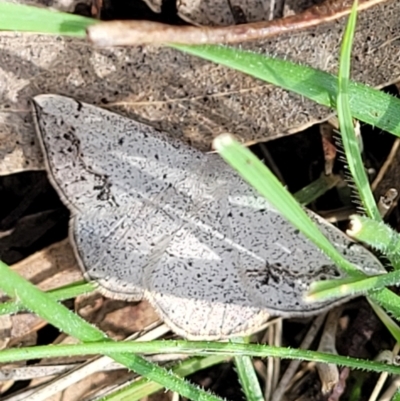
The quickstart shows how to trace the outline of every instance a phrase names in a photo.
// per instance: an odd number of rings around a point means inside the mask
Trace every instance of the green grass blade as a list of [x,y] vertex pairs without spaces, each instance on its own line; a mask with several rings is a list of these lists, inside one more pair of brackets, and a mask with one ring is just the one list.
[[281,184],[277,179],[263,163],[245,147],[241,145],[229,134],[222,134],[214,140],[214,147],[226,161],[228,163],[239,172],[239,174],[263,196],[270,202],[273,207],[277,210],[290,222],[303,233],[322,250],[340,267],[351,276],[360,277],[364,276],[359,270],[343,257],[310,219],[298,203],[294,200],[292,196]]
[[383,309],[374,302],[369,302],[377,315],[380,319],[385,325],[397,342],[400,342],[400,330],[398,326],[395,321],[393,321]]
[[[172,45],[177,49],[232,68],[299,94],[326,106],[335,108],[337,96],[337,78],[330,74],[305,66],[248,51],[241,50],[233,47],[205,45],[197,46]],[[86,27],[97,22],[96,20],[24,5],[19,5],[0,1],[0,30],[11,30],[66,35],[84,36]],[[400,100],[377,90],[361,84],[350,82],[349,86],[350,104],[353,116],[360,120],[394,134],[400,137],[400,119],[398,111],[400,106]]]
[[[208,45],[198,46],[170,45],[175,48],[219,64],[232,68],[301,95],[327,107],[336,108],[337,91],[337,77],[331,74],[285,60],[282,60],[252,52],[224,46],[214,46]],[[362,84],[350,82],[349,87],[350,105],[353,116],[359,120],[380,128],[400,137],[400,115],[398,111],[400,107],[400,100]]]
[[167,341],[136,342],[129,341],[125,342],[105,342],[93,343],[27,347],[2,350],[0,354],[0,363],[7,363],[14,361],[82,355],[93,355],[100,354],[109,355],[133,353],[150,354],[162,353],[163,354],[178,353],[203,356],[216,355],[233,357],[238,356],[245,356],[262,358],[273,357],[288,359],[296,359],[314,362],[331,363],[355,369],[362,369],[377,372],[387,372],[393,374],[400,374],[400,366],[385,363],[314,351],[254,344],[242,344],[221,342],[195,341]]
[[[239,70],[305,96],[329,107],[335,107],[338,91],[336,77],[311,68],[249,52],[221,46],[174,46],[185,51]],[[400,136],[400,101],[388,95],[359,84],[348,82],[348,76],[342,75],[346,82],[337,101],[345,108],[345,122],[342,127],[350,126],[349,110],[341,96],[347,97],[353,116],[363,121]],[[23,6],[2,2],[0,6],[0,29],[16,30],[77,36],[82,37],[87,26],[96,22],[95,20],[39,9]],[[189,386],[178,377],[171,376],[156,365],[151,364],[137,356],[118,353],[114,354],[110,351],[110,356],[140,373],[146,374],[149,379],[153,378],[163,385],[189,397],[208,400],[218,399],[203,392],[196,392],[197,389]],[[371,294],[371,298],[400,318],[399,299],[390,291],[386,289]],[[38,295],[26,288],[19,287],[9,292],[19,295],[25,306],[40,313],[45,312],[39,308],[37,301],[46,299],[35,296]],[[51,323],[58,322],[60,317],[64,319],[62,326],[77,332],[81,337],[82,321],[65,319],[69,315],[52,305],[51,310],[61,314],[59,316],[47,314]],[[84,332],[89,341],[105,335],[99,331],[92,332],[87,326]],[[350,360],[349,364],[354,362],[354,367],[368,368],[368,362]],[[300,225],[304,224],[307,230],[314,235],[314,228],[300,218]],[[334,361],[325,356],[324,363],[341,363],[341,357],[335,357]],[[383,370],[399,374],[390,366],[384,365]],[[345,261],[345,269],[351,274],[353,267]],[[36,303],[26,300],[30,293],[34,297]],[[8,281],[8,277],[2,275],[4,266],[0,265],[0,275]],[[280,350],[278,357],[285,357],[286,350]],[[306,355],[296,354],[300,358],[308,360]],[[345,60],[342,68],[347,69]],[[338,265],[343,265],[333,258]],[[369,213],[373,210],[368,206]],[[46,347],[48,352],[52,347]],[[48,24],[43,24],[44,19]],[[110,343],[105,346],[115,345]],[[49,298],[48,302],[54,302]],[[293,350],[288,350],[293,354]]]
[[335,187],[340,181],[340,177],[337,175],[328,175],[322,174],[319,178],[304,187],[300,190],[293,194],[293,196],[301,205],[305,206],[314,201],[324,194],[329,190]]
[[350,67],[351,51],[354,35],[356,22],[357,6],[358,2],[355,1],[348,21],[343,39],[341,50],[338,83],[338,90],[337,105],[338,117],[342,142],[345,152],[348,166],[357,189],[358,189],[358,194],[368,215],[375,220],[380,221],[381,217],[371,190],[370,189],[368,178],[365,171],[358,142],[355,134],[350,107],[349,96]]
[[392,257],[398,260],[400,257],[400,234],[394,230],[387,224],[381,221],[377,221],[364,216],[354,215],[351,218],[351,229],[347,231],[348,235],[357,240],[363,242],[368,245],[390,257]]
[[397,285],[400,281],[400,270],[389,273],[367,277],[367,278],[349,278],[316,282],[311,285],[309,293],[307,294],[306,299],[311,302],[321,301],[327,299],[349,296],[350,295],[365,294],[370,290],[377,290],[392,285]]
[[370,292],[368,298],[372,300],[382,307],[395,318],[400,321],[400,297],[396,294],[390,290],[385,288],[376,292]]
[[21,277],[2,262],[0,260],[0,288],[9,296],[21,302],[28,310],[33,312],[54,325],[64,332],[84,342],[97,341],[109,339],[106,335],[66,308],[38,289],[32,284]]
[[[253,363],[252,358],[248,356],[235,356],[234,361],[235,367],[238,375],[239,381],[242,387],[245,397],[247,401],[264,401],[264,395],[261,389],[259,381],[257,377]],[[245,344],[249,342],[248,339],[237,338],[231,341],[235,343]]]
[[[163,387],[157,383],[151,382],[146,378],[142,378],[135,381],[131,384],[107,396],[103,397],[100,401],[139,401],[160,390],[162,390]],[[183,361],[176,365],[170,368],[172,372],[182,377],[185,377],[201,370],[206,369],[222,362],[227,361],[227,357],[219,355],[205,357],[193,357]]]
[[[378,222],[383,221],[375,202],[363,164],[360,151],[352,122],[352,116],[350,108],[349,93],[351,49],[354,36],[358,1],[355,0],[344,35],[341,49],[338,82],[338,88],[337,109],[342,141],[345,151],[348,166],[355,184],[358,190],[358,194],[366,211],[367,215]],[[398,277],[397,271],[377,277],[373,277],[350,284],[343,287],[337,287],[336,291],[352,294],[370,289],[375,289],[390,285],[389,281],[394,281],[390,284],[398,284],[400,277]],[[370,301],[371,304],[378,314],[382,321],[395,338],[399,340],[400,329],[384,311],[377,305]],[[325,296],[332,296],[332,289],[325,292]],[[322,291],[317,298],[321,297]]]
[[[299,94],[327,107],[335,108],[337,96],[337,77],[316,69],[252,52],[231,47],[206,45],[200,46],[170,45],[175,48],[193,55],[224,65]],[[82,36],[86,27],[97,22],[96,20],[48,10],[22,5],[0,2],[0,30],[10,30]],[[350,82],[349,86],[350,104],[353,116],[359,120],[400,136],[400,119],[398,111],[400,106],[400,100],[382,92],[361,84]]]
[[42,8],[6,2],[0,2],[0,30],[24,31],[49,34],[53,34],[73,36],[82,38],[86,36],[86,28],[98,22],[97,20],[76,15],[49,10],[48,8]]
[[[80,295],[86,294],[95,290],[98,287],[93,283],[77,283],[75,284],[64,287],[46,292],[51,298],[58,301],[62,301],[68,299],[74,298]],[[0,303],[0,315],[2,315],[20,312],[25,310],[23,303],[12,301]]]
[[264,401],[264,396],[260,386],[260,384],[255,371],[253,363],[252,358],[248,356],[238,356],[234,358],[236,370],[238,375],[239,381],[242,387],[245,398],[248,401]]

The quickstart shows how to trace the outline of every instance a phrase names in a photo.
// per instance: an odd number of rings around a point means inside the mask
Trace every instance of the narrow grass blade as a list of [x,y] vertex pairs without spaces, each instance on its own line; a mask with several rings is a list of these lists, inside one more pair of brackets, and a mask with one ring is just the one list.
[[47,8],[42,8],[6,2],[0,2],[0,30],[24,31],[48,34],[65,35],[85,38],[87,27],[98,22],[94,19],[84,17],[72,14],[53,11]]
[[355,134],[350,107],[349,96],[350,65],[352,44],[354,36],[358,2],[355,0],[346,28],[342,43],[340,59],[338,82],[338,90],[337,105],[338,117],[342,142],[345,152],[348,166],[355,184],[358,190],[358,194],[368,215],[375,220],[380,221],[381,217],[375,202],[364,167],[358,142]]
[[[327,107],[335,108],[337,96],[337,77],[333,75],[303,65],[299,65],[286,60],[282,60],[252,52],[224,46],[198,46],[172,45],[172,47],[237,70],[301,95]],[[392,133],[400,137],[400,115],[398,111],[400,107],[400,100],[392,96],[358,83],[350,82],[349,87],[350,105],[353,116],[359,120]]]
[[386,255],[392,257],[400,258],[400,234],[394,230],[387,224],[381,221],[377,221],[364,216],[355,215],[351,217],[351,229],[347,231],[348,235],[357,240],[363,242],[372,247],[380,251]]
[[110,340],[106,335],[66,308],[38,289],[32,284],[21,277],[2,262],[0,260],[0,288],[12,298],[14,298],[23,304],[28,310],[33,312],[47,321],[51,323],[64,332],[84,342],[98,341],[103,340]]
[[399,327],[394,320],[390,318],[386,312],[378,305],[374,302],[370,302],[370,304],[373,309],[380,319],[385,325],[397,342],[400,342],[400,331]]
[[[243,344],[196,341],[165,341],[129,342],[105,342],[82,344],[27,347],[22,348],[2,350],[0,354],[0,363],[8,363],[12,361],[59,357],[102,354],[107,355],[124,355],[128,353],[155,354],[160,353],[164,354],[177,353],[205,356],[213,355],[236,356],[247,356],[263,358],[272,357],[287,359],[297,359],[314,362],[331,363],[356,369],[362,369],[377,372],[386,372],[394,374],[400,374],[400,366],[367,360],[308,350],[253,344]],[[200,393],[199,397],[205,395]]]
[[[169,46],[200,57],[224,65],[299,94],[327,107],[335,108],[337,95],[337,77],[327,73],[305,66],[232,47],[207,45],[203,46],[171,45]],[[47,9],[38,9],[34,7],[3,2],[0,2],[0,30],[24,31],[62,35],[83,36],[86,27],[97,22],[93,19],[75,16],[70,14],[53,12]],[[350,104],[353,116],[360,120],[394,134],[400,137],[400,117],[398,112],[400,105],[400,100],[382,92],[361,84],[350,82],[349,86]]]
[[310,203],[316,200],[321,196],[331,189],[335,187],[340,181],[340,177],[337,175],[328,175],[322,174],[319,178],[297,192],[292,195],[301,205],[305,206]]
[[[253,363],[252,358],[248,356],[234,356],[234,362],[238,376],[240,384],[241,384],[246,401],[264,401],[264,396],[260,386],[259,380],[258,380]],[[237,338],[231,341],[234,343],[242,343],[240,344],[248,343],[248,338],[244,339],[240,338]]]
[[386,288],[381,290],[370,292],[367,299],[373,301],[384,308],[386,311],[388,313],[398,320],[400,320],[400,297],[389,289]]
[[[350,71],[351,49],[354,35],[358,2],[356,0],[353,5],[352,9],[343,39],[341,50],[338,84],[337,109],[342,141],[346,156],[348,166],[352,176],[351,178],[354,182],[358,190],[358,194],[367,213],[370,217],[377,221],[381,221],[381,216],[376,205],[363,164],[360,150],[353,126],[349,97],[350,87]],[[369,290],[376,289],[392,284],[396,284],[400,281],[396,272],[380,276],[371,277],[364,279],[346,279],[341,284],[340,280],[336,282],[314,283],[307,297],[310,300],[320,300],[340,296],[353,295],[357,293],[364,293]],[[376,298],[380,304],[384,304],[388,297],[395,301],[395,297],[390,295],[390,293],[385,289],[375,293]],[[394,323],[387,328],[393,332],[399,333],[399,328]],[[385,314],[386,318],[381,320],[385,323],[390,318],[380,309],[382,317]],[[394,325],[397,329],[392,329]]]
[[[163,387],[157,383],[151,382],[146,378],[142,378],[135,381],[131,384],[102,398],[101,401],[139,401],[160,390],[162,390]],[[221,363],[231,358],[219,355],[213,355],[206,357],[193,357],[183,361],[176,365],[170,368],[172,372],[182,377],[185,377],[199,371]]]
[[367,278],[358,278],[331,280],[320,282],[316,282],[312,284],[309,292],[306,297],[306,300],[311,302],[320,301],[326,299],[349,296],[349,295],[366,294],[368,291],[380,289],[392,285],[397,285],[400,281],[400,271],[398,270],[393,272],[374,276],[370,276]]
[[[74,298],[80,295],[89,293],[96,289],[96,285],[93,283],[74,283],[76,284],[64,287],[46,292],[51,298],[58,301],[62,301],[68,299]],[[0,315],[2,315],[20,312],[25,310],[23,303],[12,301],[0,303]]]

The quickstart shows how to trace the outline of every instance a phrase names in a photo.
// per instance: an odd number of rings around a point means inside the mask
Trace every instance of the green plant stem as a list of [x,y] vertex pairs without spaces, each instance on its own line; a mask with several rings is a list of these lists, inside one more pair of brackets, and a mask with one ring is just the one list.
[[350,15],[342,42],[340,58],[338,81],[338,88],[337,105],[338,117],[342,142],[345,152],[348,167],[351,173],[351,178],[354,182],[358,190],[358,194],[366,211],[367,215],[376,220],[381,222],[381,216],[376,205],[363,164],[361,153],[355,133],[350,106],[349,95],[350,69],[351,52],[355,29],[357,9],[358,2],[355,0],[353,6],[352,11]]
[[[52,290],[46,292],[51,298],[57,301],[61,301],[74,298],[80,295],[86,294],[95,290],[98,287],[93,283],[76,283],[72,285]],[[10,314],[20,312],[26,310],[26,308],[21,302],[9,301],[0,304],[0,315]]]
[[192,354],[204,356],[212,355],[264,357],[276,357],[288,359],[298,359],[326,363],[332,363],[356,369],[363,369],[378,372],[386,371],[393,374],[400,374],[400,366],[390,365],[384,363],[312,351],[253,344],[242,344],[190,341],[153,341],[149,342],[104,342],[73,345],[40,346],[34,347],[4,350],[0,352],[0,363],[7,363],[14,361],[81,355],[101,354],[108,355],[132,353],[151,354],[163,353],[161,354],[177,353]]

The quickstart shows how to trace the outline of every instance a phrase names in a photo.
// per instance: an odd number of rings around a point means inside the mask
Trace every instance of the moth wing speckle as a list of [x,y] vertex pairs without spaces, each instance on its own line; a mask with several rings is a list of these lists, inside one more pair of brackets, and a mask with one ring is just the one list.
[[56,95],[40,95],[33,99],[36,127],[52,182],[58,191],[62,199],[72,211],[108,206],[116,207],[130,204],[134,200],[152,200],[172,188],[179,190],[179,183],[186,183],[188,177],[195,177],[199,167],[201,153],[190,148],[178,151],[182,144],[178,141],[165,141],[164,135],[151,127],[94,106],[78,102],[73,99]]
[[[97,199],[98,193],[94,188],[107,187],[107,177],[99,171],[94,171],[90,165],[90,159],[85,159],[82,154],[82,146],[79,135],[75,132],[77,123],[79,127],[80,106],[78,102],[71,100],[63,103],[63,98],[51,95],[40,95],[33,100],[34,112],[36,127],[39,139],[45,158],[46,165],[50,180],[65,204],[73,211],[83,209],[87,205],[101,206],[102,202]],[[71,120],[76,116],[76,122]]]
[[228,246],[223,239],[201,229],[194,223],[186,223],[172,236],[158,265],[153,265],[145,271],[145,286],[149,292],[148,297],[165,321],[179,334],[191,339],[213,340],[235,336],[251,334],[267,321],[269,314],[266,309],[254,307],[251,298],[242,285],[237,271],[233,269],[238,253],[234,248]]
[[169,295],[157,292],[151,299],[159,315],[172,329],[176,333],[190,340],[199,340],[210,341],[224,339],[239,336],[249,335],[260,329],[269,319],[270,315],[266,310],[254,307],[235,304],[228,304],[224,302],[210,302],[202,299],[182,298],[182,294],[178,292],[179,295]]
[[[192,222],[191,233],[200,238],[200,232],[195,231],[200,227],[202,235],[210,233],[209,237],[203,236],[199,242],[205,244],[223,259],[223,266],[240,284],[240,289],[236,288],[237,299],[226,301],[226,304],[240,304],[243,299],[251,299],[251,305],[273,315],[292,316],[303,316],[317,313],[344,302],[346,299],[333,299],[310,303],[304,301],[304,296],[313,281],[341,278],[344,275],[327,256],[277,212],[270,204],[236,174],[228,165],[216,165],[215,155],[203,155],[208,161],[203,166],[203,174],[198,176],[198,181],[205,177],[215,186],[208,191],[213,195],[204,204],[197,207],[195,217],[185,219]],[[354,243],[340,231],[311,212],[308,212],[315,222],[340,251],[349,255],[350,260],[363,269],[371,265],[370,272],[375,273],[384,271],[379,261],[363,247]],[[214,260],[207,269],[211,272],[215,269]],[[183,298],[188,297],[182,293]]]
[[117,299],[136,301],[141,300],[144,294],[143,278],[145,269],[153,263],[157,264],[158,260],[151,257],[159,242],[168,235],[174,229],[173,222],[166,214],[150,205],[131,205],[130,207],[108,208],[97,209],[73,216],[70,222],[70,238],[82,270],[86,279],[96,281],[101,287],[101,291],[107,296]]
[[309,210],[306,210],[309,216],[318,226],[321,232],[329,239],[342,255],[356,266],[363,272],[368,275],[376,275],[386,273],[386,271],[379,260],[367,249],[363,246],[357,243],[336,227],[328,222],[317,214]]
[[[241,276],[243,285],[252,296],[254,304],[261,307],[266,307],[272,315],[276,315],[292,317],[297,316],[305,316],[325,310],[344,302],[347,298],[336,298],[323,301],[309,303],[304,301],[304,295],[314,281],[336,279],[346,276],[333,262],[307,238],[277,213],[265,212],[261,210],[258,217],[270,230],[264,239],[264,244],[261,244],[256,231],[249,231],[246,239],[248,248],[252,250],[265,260],[265,264],[254,264],[244,252],[240,264]],[[324,234],[343,255],[367,274],[378,274],[384,272],[384,268],[375,256],[363,247],[355,243],[339,230],[312,212],[307,210],[307,212]]]

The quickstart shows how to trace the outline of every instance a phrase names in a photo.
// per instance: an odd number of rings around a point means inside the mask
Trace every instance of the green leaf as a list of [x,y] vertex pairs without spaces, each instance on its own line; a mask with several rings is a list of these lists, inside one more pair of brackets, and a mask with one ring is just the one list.
[[385,372],[400,375],[400,366],[350,357],[307,350],[254,344],[242,344],[221,342],[189,341],[172,341],[165,341],[135,342],[130,341],[124,342],[103,342],[83,344],[25,347],[2,350],[0,354],[0,363],[7,363],[14,361],[82,355],[93,355],[100,354],[111,355],[132,353],[151,354],[186,354],[206,356],[210,355],[237,356],[249,356],[262,358],[269,357],[275,357],[289,359],[297,359],[314,362],[331,363],[356,369],[363,369],[378,372]]
[[[336,108],[336,101],[338,93],[337,77],[331,74],[288,61],[252,52],[225,46],[198,45],[200,46],[170,45],[172,47],[208,60],[237,70],[275,85],[291,91],[328,107]],[[352,115],[359,120],[380,128],[400,137],[400,100],[392,96],[362,84],[350,82],[348,89],[350,100],[350,106]]]
[[398,259],[400,258],[400,234],[394,230],[387,224],[381,221],[377,221],[364,216],[354,215],[351,218],[351,229],[347,231],[348,235],[357,240],[363,242],[372,247],[384,253],[386,255]]
[[[264,401],[264,395],[261,389],[259,381],[256,374],[252,359],[248,356],[235,356],[234,359],[235,366],[237,371],[238,377],[247,401]],[[246,339],[240,338],[233,339],[231,343],[237,343],[242,344],[249,343],[249,338],[247,337]]]
[[369,276],[365,278],[349,278],[316,282],[312,284],[306,298],[309,301],[319,301],[327,299],[349,296],[349,295],[366,294],[368,291],[380,289],[392,285],[397,285],[400,281],[400,270],[392,272],[373,276]]
[[[49,291],[45,294],[47,294],[53,299],[58,301],[62,301],[68,299],[74,298],[80,295],[88,293],[93,291],[96,289],[96,285],[93,283],[75,283],[74,285],[70,285]],[[21,302],[9,301],[0,304],[0,315],[2,315],[20,312],[26,310],[25,306]]]
[[339,68],[337,105],[338,117],[342,142],[345,152],[348,166],[355,184],[358,190],[358,194],[368,215],[376,220],[380,221],[381,217],[375,202],[364,167],[358,142],[355,134],[350,107],[349,96],[350,65],[351,55],[351,48],[354,36],[358,1],[355,0],[346,28],[342,43]]
[[97,20],[72,14],[49,10],[48,8],[42,8],[5,2],[0,2],[0,30],[24,31],[48,34],[55,34],[73,36],[82,38],[86,36],[86,28],[98,22]]

